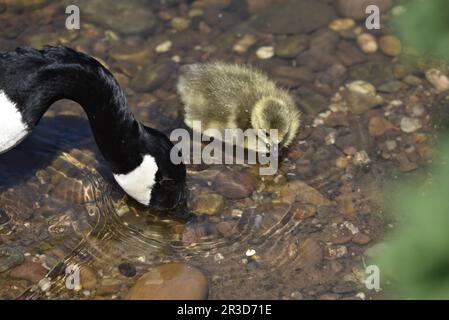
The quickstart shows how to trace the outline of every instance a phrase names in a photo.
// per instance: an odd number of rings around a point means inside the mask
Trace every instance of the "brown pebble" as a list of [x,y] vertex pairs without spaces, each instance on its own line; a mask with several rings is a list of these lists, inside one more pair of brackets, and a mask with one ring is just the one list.
[[355,234],[352,239],[352,242],[356,244],[363,245],[364,245],[370,242],[371,240],[371,238],[367,235],[363,233],[359,232],[360,233]]
[[301,204],[292,209],[294,210],[293,211],[294,217],[297,220],[303,220],[312,217],[316,214],[316,207],[312,205],[301,205]]
[[351,234],[347,234],[342,233],[335,235],[331,238],[332,243],[338,245],[346,244],[346,243],[350,242],[352,238],[353,238]]
[[223,222],[218,223],[216,228],[219,233],[226,237],[232,234],[233,226],[231,223],[225,221],[221,221]]
[[370,135],[374,137],[378,137],[384,135],[388,130],[392,129],[396,128],[395,127],[391,122],[384,118],[374,116],[376,117],[371,117],[369,121],[369,131]]
[[397,37],[389,35],[388,35],[381,37],[379,40],[379,46],[381,51],[386,55],[395,57],[396,56],[400,55],[402,51],[402,46],[401,42]]
[[18,279],[22,279],[27,280],[33,283],[37,283],[45,276],[48,271],[39,263],[30,261],[27,261],[20,265],[14,268],[10,272],[10,277]]
[[322,262],[323,258],[323,251],[321,245],[314,239],[310,238],[303,241],[300,246],[300,265],[304,267],[311,267],[316,265]]
[[214,180],[213,187],[216,192],[227,198],[232,199],[240,199],[245,198],[250,196],[255,189],[255,178],[246,172],[230,171],[227,170],[219,173]]
[[168,263],[157,267],[146,273],[138,279],[136,283],[129,291],[126,298],[129,300],[202,300],[207,298],[208,290],[208,283],[207,279],[202,272],[194,267],[181,263]]

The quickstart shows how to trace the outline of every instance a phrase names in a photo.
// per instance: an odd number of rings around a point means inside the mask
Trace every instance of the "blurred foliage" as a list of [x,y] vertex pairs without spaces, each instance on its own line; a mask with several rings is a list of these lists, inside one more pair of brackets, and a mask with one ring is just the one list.
[[394,26],[405,43],[411,46],[422,53],[430,53],[433,55],[442,57],[449,59],[449,0],[413,0],[405,5],[406,12],[395,19]]
[[449,144],[445,143],[440,160],[440,164],[434,171],[429,183],[421,186],[413,185],[404,185],[398,188],[393,207],[398,216],[400,226],[396,231],[386,250],[376,263],[380,268],[382,276],[390,277],[402,298],[439,299],[449,299],[449,167],[448,163],[449,155]]
[[[392,208],[398,216],[398,227],[386,250],[375,263],[379,265],[381,272],[381,277],[390,279],[400,298],[415,299],[449,299],[449,140],[447,135],[441,142],[439,150],[441,158],[437,161],[440,165],[434,168],[430,181],[426,184],[405,184],[396,189],[395,200]],[[405,6],[407,11],[395,19],[393,25],[405,43],[421,53],[434,55],[449,61],[449,0],[412,0]]]

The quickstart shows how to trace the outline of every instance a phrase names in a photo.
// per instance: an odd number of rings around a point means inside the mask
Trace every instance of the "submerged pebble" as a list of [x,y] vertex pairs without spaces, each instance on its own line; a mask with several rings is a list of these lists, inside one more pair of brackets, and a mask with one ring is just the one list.
[[434,68],[427,70],[425,74],[426,78],[435,88],[436,89],[441,92],[448,90],[449,90],[449,78],[439,70],[437,69]]
[[353,19],[347,18],[341,18],[343,19],[338,19],[334,20],[329,24],[329,28],[334,31],[344,31],[349,30],[355,27],[355,22]]
[[207,298],[208,290],[208,281],[204,274],[196,268],[183,263],[175,262],[161,265],[151,270],[140,277],[135,284],[129,291],[126,297],[129,300],[202,300]]
[[172,46],[172,42],[169,40],[167,40],[156,46],[155,51],[158,53],[164,53],[170,51],[170,50]]
[[279,57],[286,58],[295,58],[298,54],[306,49],[308,44],[308,37],[305,35],[295,35],[279,39],[276,43],[274,51],[275,55]]
[[386,55],[390,56],[395,57],[400,55],[402,51],[402,44],[400,40],[396,37],[391,35],[387,35],[382,37],[379,39],[379,47],[382,52]]
[[212,215],[217,213],[223,208],[224,204],[224,200],[222,196],[217,194],[203,194],[199,196],[198,197],[194,206],[193,207],[193,211],[198,214],[203,214]]
[[359,81],[354,81],[346,85],[347,90],[346,95],[347,100],[349,109],[354,113],[359,114],[363,113],[374,107],[379,105],[383,103],[383,98],[377,94],[377,92],[374,86],[366,81],[358,80]]
[[233,51],[239,54],[245,54],[257,41],[256,37],[254,35],[250,34],[245,34],[233,47]]
[[376,40],[374,36],[368,33],[364,33],[357,36],[357,42],[360,48],[363,52],[367,54],[372,54],[378,51],[378,45]]
[[245,198],[250,196],[255,189],[255,180],[249,173],[233,171],[225,171],[219,173],[216,177],[213,183],[213,187],[216,192],[225,197],[231,199],[240,199]]
[[258,58],[264,60],[272,58],[274,55],[274,47],[272,46],[263,46],[265,47],[261,47],[257,50],[256,54]]
[[21,279],[27,280],[33,283],[39,282],[39,281],[46,276],[47,270],[40,264],[32,261],[28,261],[14,268],[10,271],[10,275],[12,278]]
[[411,133],[416,131],[420,129],[422,126],[421,120],[416,118],[407,117],[403,117],[400,124],[402,132]]
[[18,250],[12,247],[6,246],[0,246],[0,273],[8,270],[19,265],[23,262],[24,258],[24,255]]
[[136,267],[130,263],[124,262],[125,263],[121,263],[118,267],[120,273],[126,277],[134,277],[137,273]]

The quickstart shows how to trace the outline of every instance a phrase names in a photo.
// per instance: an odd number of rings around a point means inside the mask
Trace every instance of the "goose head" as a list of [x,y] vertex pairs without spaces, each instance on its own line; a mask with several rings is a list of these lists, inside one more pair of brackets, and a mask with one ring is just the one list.
[[142,125],[141,138],[139,142],[140,158],[135,168],[129,172],[118,174],[114,174],[114,178],[127,194],[142,204],[160,210],[170,210],[182,204],[185,199],[185,184],[186,170],[183,163],[176,164],[171,158],[172,148],[175,148],[169,139],[162,133],[156,130]]

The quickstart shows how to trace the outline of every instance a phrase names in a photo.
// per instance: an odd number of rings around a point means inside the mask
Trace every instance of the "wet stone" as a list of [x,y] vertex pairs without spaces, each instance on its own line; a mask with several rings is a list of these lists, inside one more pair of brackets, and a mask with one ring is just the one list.
[[231,235],[233,231],[233,227],[234,227],[232,223],[225,221],[221,221],[223,222],[218,223],[216,229],[217,227],[217,231],[223,236],[226,237]]
[[129,300],[202,300],[207,298],[208,292],[208,283],[207,279],[201,271],[193,267],[183,263],[169,263],[157,267],[151,270],[140,277],[135,284],[129,291],[126,297]]
[[371,5],[375,5],[379,8],[381,12],[384,12],[390,8],[392,4],[392,0],[338,0],[337,7],[340,13],[345,17],[354,19],[359,20],[367,17],[366,10],[367,6]]
[[316,49],[310,49],[303,52],[298,55],[295,61],[301,66],[307,67],[313,71],[322,71],[326,69],[332,65],[338,62],[334,54],[327,53],[327,52]]
[[414,132],[418,130],[422,127],[421,120],[417,118],[405,117],[404,116],[401,120],[400,127],[401,125],[401,129],[403,132],[410,133]]
[[[26,21],[19,19],[18,19],[14,16],[10,15],[7,11],[6,13],[2,14],[2,18],[0,20],[0,37],[10,39],[14,39],[16,38],[25,30],[27,26]],[[14,21],[14,23],[11,22]]]
[[293,208],[292,207],[292,211],[296,220],[302,220],[307,219],[313,217],[316,213],[316,207],[312,205],[309,205],[295,204]]
[[395,127],[391,122],[384,118],[380,117],[371,117],[369,121],[369,131],[370,135],[374,137],[378,137],[383,135],[389,130],[395,128]]
[[423,81],[419,77],[412,75],[407,75],[402,79],[406,84],[410,85],[415,86],[421,85]]
[[299,83],[306,82],[313,82],[315,79],[315,74],[308,69],[304,67],[296,68],[297,67],[279,66],[272,70],[272,72],[274,76],[283,77],[295,80],[299,82]]
[[346,85],[347,90],[345,94],[348,104],[350,111],[357,114],[361,114],[369,110],[374,107],[379,105],[383,103],[383,98],[377,94],[375,87],[371,84],[365,81],[359,80],[350,83]]
[[281,192],[281,198],[284,202],[288,203],[292,203],[296,201],[302,204],[308,204],[316,206],[320,206],[329,205],[330,201],[326,198],[317,190],[303,182],[296,180],[289,183],[282,187]]
[[34,9],[42,7],[50,1],[48,0],[2,0],[0,7],[3,5],[10,7],[15,7],[29,9]]
[[418,165],[410,160],[406,153],[402,151],[402,152],[399,153],[396,158],[397,159],[399,163],[399,167],[401,171],[406,172],[412,171],[417,169],[418,167]]
[[257,41],[256,37],[253,35],[251,34],[247,34],[237,41],[237,42],[233,47],[233,51],[239,54],[245,54]]
[[382,52],[386,55],[390,56],[395,57],[400,55],[402,51],[402,46],[401,41],[396,37],[391,35],[387,35],[382,37],[379,39],[379,47]]
[[156,64],[152,64],[144,68],[137,73],[133,78],[131,82],[131,87],[135,90],[140,92],[149,91],[153,90],[160,86],[163,82],[167,80],[174,71],[175,69],[174,63],[170,61],[158,63]]
[[333,54],[336,47],[340,39],[339,35],[336,33],[326,29],[322,29],[312,34],[310,38],[310,49],[317,51],[322,51],[331,54]]
[[46,269],[40,264],[36,262],[28,261],[10,270],[10,275],[12,278],[21,279],[27,280],[33,283],[37,283],[43,278],[44,278],[47,273],[47,269]]
[[323,259],[323,250],[320,244],[314,239],[309,238],[303,241],[300,245],[300,265],[303,267],[312,267],[317,265],[321,263]]
[[270,46],[262,46],[264,47],[260,47],[256,52],[256,55],[259,59],[264,60],[272,58],[274,55],[274,47]]
[[379,92],[389,93],[393,93],[397,92],[401,89],[402,85],[402,84],[400,81],[396,80],[391,80],[381,85],[377,88]]
[[220,172],[215,178],[213,183],[213,187],[216,192],[225,197],[231,199],[240,199],[248,197],[252,194],[255,189],[255,180],[250,174],[245,172],[231,171],[224,172]]
[[343,18],[341,19],[337,19],[333,21],[329,24],[329,28],[334,31],[338,32],[342,31],[346,31],[351,29],[355,27],[355,21],[352,19],[347,18]]
[[293,34],[307,33],[327,25],[336,18],[336,14],[333,8],[330,6],[317,1],[309,0],[288,0],[285,4],[268,8],[254,19],[251,24],[253,27],[260,31],[270,33]]
[[180,17],[176,17],[171,20],[171,24],[172,28],[178,31],[182,31],[188,29],[190,25],[191,21],[188,19]]
[[352,66],[349,70],[349,78],[352,80],[362,80],[370,83],[375,86],[379,86],[389,80],[394,80],[395,78],[393,73],[393,69],[391,63],[384,61],[369,61],[364,63],[363,63]]
[[367,54],[372,54],[378,51],[378,45],[376,40],[374,36],[368,33],[363,33],[357,36],[357,42],[360,48],[363,52]]
[[363,245],[364,245],[370,242],[371,240],[371,238],[367,235],[364,233],[356,233],[352,239],[352,242],[356,244]]
[[228,11],[223,11],[209,10],[205,13],[204,17],[205,21],[209,26],[213,28],[217,28],[223,30],[227,30],[240,22],[240,18],[235,14]]
[[344,282],[337,285],[332,288],[333,293],[340,294],[344,294],[351,293],[355,291],[354,285],[352,283],[348,282]]
[[80,282],[82,289],[87,290],[92,290],[96,288],[97,286],[98,280],[96,272],[94,270],[87,266],[84,265],[80,267]]
[[198,214],[202,214],[211,215],[215,214],[221,211],[224,206],[224,199],[221,195],[215,194],[203,194],[199,196],[198,197],[194,206],[193,207],[193,211]]
[[347,41],[343,41],[339,43],[338,48],[337,55],[344,65],[349,66],[356,64],[362,63],[366,61],[366,56],[357,48]]
[[308,37],[304,35],[294,35],[296,36],[291,36],[279,39],[276,44],[274,52],[276,56],[283,58],[295,58],[298,54],[306,49],[308,45]]
[[90,21],[126,35],[135,34],[147,33],[153,30],[157,20],[149,5],[142,4],[142,1],[137,0],[117,1],[112,2],[99,0],[79,0],[73,2],[82,8],[82,12],[86,17]]
[[134,277],[137,273],[136,267],[130,263],[124,262],[125,263],[121,263],[118,267],[119,272],[126,277]]
[[438,91],[443,92],[449,90],[449,78],[444,74],[440,70],[432,68],[432,69],[427,70],[425,74],[426,78]]
[[310,115],[315,115],[322,112],[327,110],[329,106],[329,102],[326,98],[319,94],[311,90],[305,89],[300,89],[298,93],[299,99],[298,103],[302,111]]
[[24,258],[23,254],[15,248],[6,246],[0,246],[0,273],[8,270],[19,265],[23,262]]

